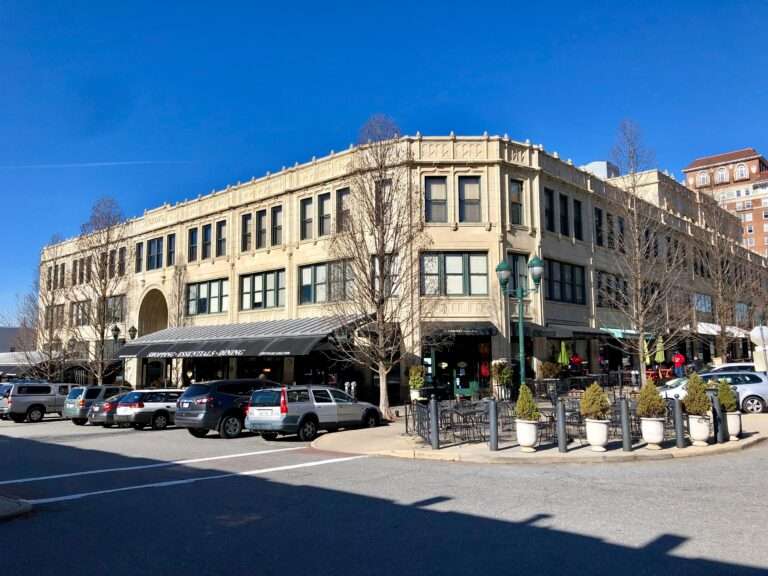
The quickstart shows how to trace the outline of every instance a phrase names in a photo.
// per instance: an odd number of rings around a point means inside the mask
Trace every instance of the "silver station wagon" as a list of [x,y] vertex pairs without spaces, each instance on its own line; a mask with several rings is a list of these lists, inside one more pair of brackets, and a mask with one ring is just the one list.
[[320,430],[332,431],[341,428],[378,426],[381,420],[381,415],[377,407],[369,403],[356,400],[339,389],[322,386],[295,386],[254,391],[249,401],[245,423],[246,428],[261,435],[266,440],[274,440],[279,435],[297,434],[301,441],[312,441]]

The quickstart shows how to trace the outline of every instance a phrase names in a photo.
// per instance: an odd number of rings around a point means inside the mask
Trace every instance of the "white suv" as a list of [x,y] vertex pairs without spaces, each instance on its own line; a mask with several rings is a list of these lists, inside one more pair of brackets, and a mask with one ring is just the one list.
[[178,389],[146,389],[128,393],[118,404],[114,421],[120,426],[131,425],[135,430],[140,430],[149,425],[156,430],[161,430],[174,423],[174,418],[176,410],[176,403],[183,391]]

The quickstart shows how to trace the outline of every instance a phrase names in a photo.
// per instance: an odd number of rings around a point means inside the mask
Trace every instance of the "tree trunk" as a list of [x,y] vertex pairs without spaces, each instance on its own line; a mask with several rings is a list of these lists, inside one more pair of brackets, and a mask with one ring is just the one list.
[[387,420],[393,420],[393,415],[390,407],[387,386],[387,379],[388,371],[385,364],[383,362],[379,362],[378,370],[380,389],[380,397],[379,408],[383,418]]

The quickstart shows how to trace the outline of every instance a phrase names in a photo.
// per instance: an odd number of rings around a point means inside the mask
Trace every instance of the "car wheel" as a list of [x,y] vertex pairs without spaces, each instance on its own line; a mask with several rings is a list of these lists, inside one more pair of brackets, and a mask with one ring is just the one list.
[[11,420],[16,423],[22,423],[26,420],[26,416],[24,415],[19,415],[13,414],[11,415],[10,416]]
[[219,428],[219,433],[222,438],[229,439],[235,438],[240,435],[243,425],[239,418],[233,415],[224,416]]
[[267,441],[272,441],[276,440],[278,436],[277,432],[262,432],[261,435],[262,438]]
[[73,418],[72,420],[73,424],[74,424],[78,426],[82,426],[86,424],[87,423],[87,419],[79,418]]
[[111,428],[113,425],[114,424],[108,423],[105,422],[103,425],[104,428]]
[[373,410],[369,410],[369,411],[365,413],[362,423],[363,427],[368,428],[373,428],[379,426],[379,417],[377,413]]
[[205,428],[189,428],[188,431],[190,434],[196,438],[202,438],[206,436],[208,434],[209,430]]
[[28,409],[26,416],[27,420],[32,423],[37,423],[43,420],[45,411],[44,412],[44,408],[37,406],[33,406]]
[[744,400],[742,405],[744,412],[751,413],[763,413],[766,407],[764,402],[761,397],[753,396],[749,396]]
[[159,413],[154,416],[152,420],[152,428],[155,430],[163,430],[167,428],[168,424],[168,416],[163,413]]
[[132,423],[131,426],[134,430],[140,431],[144,429],[145,427],[145,425],[140,423]]
[[297,433],[300,440],[306,442],[310,442],[316,438],[318,429],[317,423],[314,419],[310,418],[306,418],[300,425]]

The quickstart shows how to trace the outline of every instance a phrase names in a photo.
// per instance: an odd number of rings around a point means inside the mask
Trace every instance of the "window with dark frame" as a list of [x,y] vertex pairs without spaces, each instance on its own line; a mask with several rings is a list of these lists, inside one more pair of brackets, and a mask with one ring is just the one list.
[[191,263],[197,261],[198,251],[198,228],[192,228],[188,230],[188,242],[187,261]]
[[549,259],[545,259],[544,292],[545,300],[585,305],[586,301],[585,267]]
[[607,242],[607,248],[611,249],[615,249],[616,246],[615,241],[615,231],[614,218],[613,214],[607,212],[606,215]]
[[186,312],[188,316],[207,314],[223,313],[228,311],[229,283],[228,279],[220,279],[210,281],[188,284],[186,288]]
[[216,222],[216,257],[221,257],[226,256],[227,252],[227,223],[225,219],[220,221]]
[[176,236],[175,234],[169,234],[166,239],[166,266],[168,267],[175,266],[175,262],[176,248],[175,244]]
[[488,294],[488,277],[487,254],[483,252],[425,252],[420,256],[421,294],[428,296],[471,296]]
[[271,210],[271,246],[278,246],[282,244],[282,229],[283,227],[282,206],[274,206]]
[[551,232],[556,232],[555,223],[554,191],[545,187],[544,194],[544,210],[545,230]]
[[482,218],[481,203],[480,180],[480,176],[460,176],[458,180],[459,184],[459,222],[466,223],[476,223],[481,222]]
[[559,210],[560,230],[560,234],[564,236],[570,236],[570,230],[569,197],[563,194],[559,194]]
[[256,212],[255,233],[255,245],[256,249],[262,249],[266,247],[267,243],[267,211],[264,209]]
[[515,179],[510,179],[509,184],[510,210],[510,225],[523,225],[523,182]]
[[304,198],[300,200],[300,240],[306,240],[311,239],[313,235],[312,232],[313,219],[312,210],[313,199],[311,198]]
[[511,252],[507,254],[507,259],[512,269],[512,273],[508,285],[508,293],[513,296],[518,287],[521,287],[526,290],[528,286],[528,254],[513,253]]
[[597,246],[603,246],[604,244],[603,212],[602,208],[594,207],[594,241]]
[[155,238],[147,241],[147,257],[146,270],[149,271],[162,268],[163,264],[163,238]]
[[323,193],[318,196],[318,237],[326,236],[331,234],[331,224],[332,220],[331,207],[331,197],[330,193]]
[[[125,275],[126,271],[127,247],[120,247],[118,251],[118,276],[121,277]],[[79,283],[83,284],[83,265],[86,261],[81,260],[78,272],[78,277]]]
[[445,223],[448,221],[447,202],[447,178],[440,176],[430,176],[425,178],[425,222]]
[[344,188],[336,191],[336,231],[341,232],[345,230],[350,217],[350,188]]
[[573,225],[574,237],[576,240],[583,241],[583,214],[582,201],[573,198]]
[[241,246],[240,248],[241,252],[247,252],[251,250],[252,246],[252,231],[251,226],[253,217],[251,213],[245,213],[241,215]]
[[299,267],[299,304],[323,303],[327,301],[327,279],[327,263],[322,263]]
[[204,260],[211,258],[211,244],[212,228],[211,224],[207,224],[202,226],[202,240],[201,259]]
[[[143,269],[143,243],[136,243],[135,254],[135,273],[141,273]],[[90,274],[90,268],[89,271]]]
[[281,307],[285,307],[285,269],[244,275],[240,276],[240,310],[250,310]]

